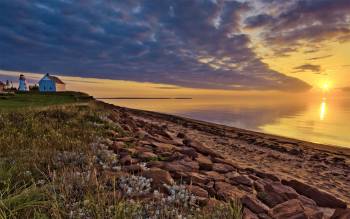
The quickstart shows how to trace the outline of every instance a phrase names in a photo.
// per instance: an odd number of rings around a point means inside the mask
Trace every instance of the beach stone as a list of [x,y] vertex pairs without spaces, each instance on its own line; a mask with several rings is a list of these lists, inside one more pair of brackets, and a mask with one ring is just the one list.
[[317,189],[313,187],[296,180],[291,180],[289,181],[283,180],[282,183],[293,188],[294,189],[300,194],[305,196],[315,201],[317,205],[321,207],[338,208],[346,208],[347,204],[343,201],[327,193]]
[[147,162],[146,165],[149,169],[150,168],[154,167],[162,169],[166,163],[163,161],[149,161],[151,162]]
[[293,188],[286,186],[278,182],[271,182],[273,183],[266,184],[264,187],[265,192],[271,192],[279,194],[285,200],[294,199],[298,197],[299,196]]
[[151,169],[143,171],[141,175],[147,178],[151,178],[152,180],[152,184],[157,188],[161,187],[163,184],[172,185],[174,184],[174,181],[169,172],[165,170],[157,168],[151,168]]
[[298,198],[303,204],[303,205],[316,206],[316,202],[313,200],[305,196],[301,195],[299,195]]
[[236,170],[231,166],[226,164],[220,163],[214,163],[212,167],[214,169],[212,170],[220,173],[225,173],[230,172]]
[[179,138],[184,139],[186,136],[184,133],[180,132],[177,134],[178,139]]
[[243,211],[243,215],[242,219],[259,219],[259,217],[247,208],[244,208]]
[[183,154],[184,154],[193,159],[197,158],[198,156],[198,154],[194,148],[188,147],[183,147],[178,151]]
[[280,195],[276,193],[272,192],[258,192],[257,197],[264,203],[271,208],[279,204],[284,202],[285,201],[283,197]]
[[235,171],[232,171],[225,174],[225,176],[226,178],[231,180],[232,179],[235,177],[236,177],[241,175],[239,173]]
[[336,209],[334,213],[331,217],[331,219],[349,219],[350,217],[350,209],[348,208],[346,209]]
[[209,197],[208,192],[204,189],[198,186],[193,185],[189,185],[186,187],[189,192],[194,195],[200,197],[208,198]]
[[198,163],[189,159],[185,159],[187,158],[181,160],[170,162],[165,164],[164,168],[169,171],[172,172],[189,172],[198,171],[199,167]]
[[254,170],[254,171],[256,175],[257,176],[261,178],[269,179],[273,181],[280,181],[280,179],[276,176],[272,174],[264,172],[262,172]]
[[270,215],[275,219],[308,219],[307,215],[304,212],[304,210],[300,201],[296,199],[292,199],[288,201],[280,204],[271,209],[270,208],[269,215]]
[[171,151],[176,148],[175,146],[170,144],[157,142],[151,142],[151,146],[152,144],[154,148],[158,151],[163,152],[167,152]]
[[197,141],[188,139],[184,139],[183,144],[189,147],[190,147],[194,148],[197,152],[202,153],[204,155],[214,157],[218,157],[222,158],[222,156],[202,143]]
[[201,154],[198,154],[198,157],[196,159],[197,163],[198,161],[199,167],[201,170],[212,170],[213,168],[213,164],[212,162],[208,157]]
[[148,137],[149,133],[148,135],[148,131],[147,133],[146,131],[142,129],[138,129],[135,133],[135,136],[140,139],[144,139],[144,138]]
[[241,200],[242,204],[246,207],[248,208],[253,212],[257,214],[266,213],[268,212],[269,208],[264,204],[251,195],[246,195],[241,198]]
[[122,157],[119,162],[123,165],[127,165],[134,164],[138,162],[137,160],[132,158],[130,155],[125,155],[127,156]]
[[185,172],[183,179],[189,182],[189,183],[198,184],[205,184],[209,182],[209,180],[206,175],[200,173],[194,172],[187,172],[186,174]]
[[322,211],[320,210],[315,206],[306,205],[306,207],[304,204],[303,209],[304,207],[304,212],[308,219],[310,218],[311,219],[323,219],[324,217],[324,215]]
[[223,159],[218,157],[212,157],[212,161],[215,163],[220,163],[225,164],[231,166],[235,169],[240,169],[236,167],[234,163],[228,160]]
[[231,184],[224,182],[215,182],[214,189],[215,187],[217,197],[224,200],[229,200],[233,198],[239,198],[243,196],[244,194],[241,190],[236,187],[231,185]]
[[263,192],[264,190],[265,182],[263,180],[260,179],[255,181],[254,182],[253,184],[255,189],[257,192]]
[[172,161],[180,160],[186,158],[186,155],[176,151],[177,152],[173,152],[171,156],[167,157],[167,161],[171,162]]
[[225,179],[224,175],[217,173],[219,172],[211,171],[205,171],[203,172],[208,178],[209,179],[216,181],[225,181]]
[[247,176],[243,175],[239,175],[231,178],[230,179],[233,184],[239,184],[251,187],[252,185],[253,187],[253,180],[252,180]]

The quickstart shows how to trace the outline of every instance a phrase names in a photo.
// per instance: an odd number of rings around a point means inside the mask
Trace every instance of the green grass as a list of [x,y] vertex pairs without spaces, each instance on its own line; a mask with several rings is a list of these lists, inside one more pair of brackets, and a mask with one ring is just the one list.
[[85,102],[89,100],[89,96],[85,94],[77,92],[63,92],[51,93],[29,92],[22,92],[24,93],[19,92],[14,94],[0,94],[0,110],[13,110],[26,107],[42,107],[54,105],[67,104],[81,102]]

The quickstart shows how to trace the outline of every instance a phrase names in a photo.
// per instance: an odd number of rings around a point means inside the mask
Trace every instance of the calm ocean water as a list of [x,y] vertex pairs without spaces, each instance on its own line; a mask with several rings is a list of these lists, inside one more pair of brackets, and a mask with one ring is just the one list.
[[103,100],[116,105],[161,112],[183,116],[195,119],[207,121],[245,129],[305,140],[318,143],[341,146],[350,148],[350,98],[337,98],[323,97],[311,99],[293,98],[246,97],[235,97],[229,98],[225,97],[212,100],[204,99],[176,100]]

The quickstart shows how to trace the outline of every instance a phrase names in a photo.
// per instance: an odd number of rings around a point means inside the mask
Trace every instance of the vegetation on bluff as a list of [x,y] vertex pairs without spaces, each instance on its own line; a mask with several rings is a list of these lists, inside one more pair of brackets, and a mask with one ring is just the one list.
[[[121,195],[123,189],[143,192],[143,190],[148,191],[149,183],[147,179],[141,176],[129,177],[118,176],[118,157],[112,154],[105,154],[104,142],[111,138],[111,133],[117,133],[121,136],[127,137],[132,134],[122,129],[119,125],[109,123],[107,118],[111,110],[102,105],[87,99],[80,94],[67,93],[63,94],[17,94],[4,101],[0,99],[0,105],[7,101],[7,110],[0,113],[0,218],[146,218],[169,218],[178,215],[189,218],[241,218],[241,207],[239,202],[232,202],[225,205],[218,205],[210,211],[204,211],[191,202],[191,195],[180,186],[170,188],[173,193],[164,201],[135,199],[131,197],[127,199]],[[105,165],[111,166],[116,174],[110,175],[108,171],[102,171]],[[23,109],[29,102],[32,107]],[[55,106],[51,103],[61,103]],[[22,103],[23,98],[28,98]]]
[[69,104],[74,103],[85,102],[92,98],[86,94],[77,92],[67,92],[51,93],[29,92],[18,92],[16,93],[0,93],[0,110],[16,110],[25,107],[43,107],[52,105]]

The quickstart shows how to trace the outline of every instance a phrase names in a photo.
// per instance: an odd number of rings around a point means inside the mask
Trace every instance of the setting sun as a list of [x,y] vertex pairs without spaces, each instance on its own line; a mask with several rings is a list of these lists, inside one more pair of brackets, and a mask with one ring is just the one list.
[[321,87],[323,92],[328,92],[330,89],[330,82],[326,81],[327,82],[323,82],[322,87]]

